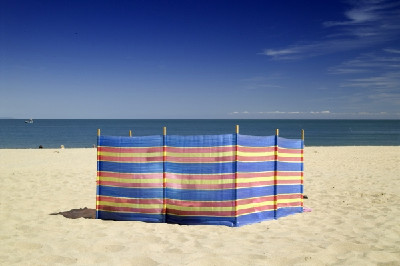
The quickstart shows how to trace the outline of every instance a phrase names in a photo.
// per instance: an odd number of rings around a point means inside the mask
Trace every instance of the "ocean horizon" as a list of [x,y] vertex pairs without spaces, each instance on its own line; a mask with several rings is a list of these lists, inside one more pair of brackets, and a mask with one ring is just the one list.
[[0,119],[0,148],[38,148],[40,144],[43,148],[59,148],[62,144],[67,148],[88,148],[96,145],[97,135],[97,129],[101,130],[101,135],[128,136],[131,129],[133,136],[162,135],[163,127],[167,127],[167,135],[211,135],[235,133],[235,126],[239,124],[239,133],[243,135],[266,136],[275,135],[275,129],[279,129],[279,137],[291,139],[301,139],[301,129],[305,129],[305,146],[400,146],[400,120],[373,120],[363,119],[357,120],[329,119],[325,120],[321,119],[36,119],[30,124],[23,119]]

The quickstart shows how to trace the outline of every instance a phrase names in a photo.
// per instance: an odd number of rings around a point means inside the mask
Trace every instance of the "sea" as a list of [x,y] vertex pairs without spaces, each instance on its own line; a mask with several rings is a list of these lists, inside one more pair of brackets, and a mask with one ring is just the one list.
[[286,119],[282,120],[274,119],[269,120],[253,119],[234,120],[230,119],[107,119],[36,119],[31,123],[27,123],[22,119],[0,119],[0,148],[37,148],[41,146],[45,148],[58,148],[62,145],[66,148],[87,148],[96,146],[97,134],[97,129],[101,129],[101,135],[120,136],[129,136],[129,131],[132,131],[133,136],[163,135],[163,126],[167,128],[167,135],[210,135],[235,133],[236,125],[239,125],[239,133],[243,135],[264,136],[274,135],[278,128],[280,137],[292,139],[300,139],[302,128],[305,132],[305,146],[400,146],[400,120],[303,120],[299,119],[293,120]]

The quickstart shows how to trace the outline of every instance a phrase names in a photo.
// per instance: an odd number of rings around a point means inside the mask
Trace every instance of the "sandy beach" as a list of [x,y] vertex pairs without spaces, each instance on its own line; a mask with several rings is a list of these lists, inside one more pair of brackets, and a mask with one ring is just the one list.
[[400,147],[306,147],[305,152],[304,194],[308,197],[303,203],[313,211],[237,228],[222,226],[183,226],[171,224],[153,224],[141,222],[120,222],[81,218],[71,219],[55,214],[81,208],[95,209],[96,183],[96,149],[0,149],[0,176],[1,180],[0,207],[0,265],[52,265],[57,264],[98,265],[310,265],[400,265]]

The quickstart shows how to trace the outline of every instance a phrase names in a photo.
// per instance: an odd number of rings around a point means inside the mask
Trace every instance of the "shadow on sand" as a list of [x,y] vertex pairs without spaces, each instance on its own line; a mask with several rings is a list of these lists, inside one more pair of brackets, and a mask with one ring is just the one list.
[[90,209],[86,207],[78,209],[72,209],[68,211],[60,212],[56,213],[52,213],[49,215],[61,215],[65,217],[65,218],[74,219],[80,218],[91,219],[95,219],[96,217],[96,210],[94,209]]

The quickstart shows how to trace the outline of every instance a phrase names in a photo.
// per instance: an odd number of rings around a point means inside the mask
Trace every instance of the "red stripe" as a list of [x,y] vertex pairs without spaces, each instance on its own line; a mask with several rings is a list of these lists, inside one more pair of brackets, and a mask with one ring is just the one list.
[[241,188],[251,187],[262,186],[267,186],[274,185],[274,180],[269,180],[271,181],[259,181],[243,183],[238,183],[238,187]]
[[275,158],[275,156],[273,155],[269,156],[238,156],[238,161],[246,162],[251,161],[255,161],[259,162],[260,161],[273,161]]
[[166,173],[166,177],[169,179],[175,179],[190,180],[194,179],[195,180],[214,180],[229,179],[233,179],[235,178],[235,174],[228,174],[208,175],[189,174],[188,175],[184,174],[180,174]]
[[278,148],[278,152],[281,153],[290,153],[295,154],[299,154],[303,153],[301,151],[301,149],[290,149]]
[[279,175],[278,177],[278,181],[277,179],[278,185],[281,184],[301,184],[301,180],[300,179],[296,180],[279,180]]
[[239,152],[253,152],[257,153],[262,152],[271,152],[275,151],[275,147],[247,147],[239,146],[238,149]]
[[280,176],[301,176],[301,172],[300,171],[296,172],[296,171],[291,172],[287,172],[277,171],[277,175]]
[[228,161],[230,162],[234,161],[235,157],[233,155],[231,156],[211,157],[179,157],[167,156],[166,160],[170,162],[179,162],[198,163],[205,163],[220,162],[224,162]]
[[176,153],[208,153],[227,152],[232,152],[235,150],[234,146],[228,146],[224,147],[189,147],[166,147],[167,152]]
[[124,157],[112,156],[108,156],[100,155],[98,160],[101,161],[105,161],[124,162],[161,162],[163,161],[163,157],[162,156],[152,157]]
[[132,188],[137,188],[135,187],[142,188],[161,188],[163,187],[163,183],[162,182],[156,183],[127,183],[108,181],[104,181],[100,180],[99,183],[99,185],[106,186],[127,187]]
[[[242,183],[238,183],[238,187],[243,188],[249,187],[264,186],[270,186],[275,184],[275,180],[269,180],[267,181],[259,181]],[[278,178],[276,181],[277,185],[288,184],[301,184],[301,180],[279,180],[279,175]]]
[[290,194],[284,195],[280,194],[282,195],[278,195],[278,199],[300,199],[302,195],[303,194]]
[[104,196],[98,196],[97,199],[98,201],[102,201],[118,203],[122,203],[141,204],[162,204],[163,200],[161,198],[159,199],[151,199],[133,198],[123,198]]
[[98,174],[99,177],[112,177],[124,179],[155,179],[159,178],[161,181],[162,177],[162,173],[123,173],[107,172],[99,171]]
[[139,208],[121,207],[99,205],[98,208],[98,210],[108,211],[121,212],[143,213],[152,214],[156,213],[159,214],[163,213],[163,209],[161,208],[153,208],[149,209]]
[[124,153],[150,153],[157,152],[162,153],[162,148],[161,146],[159,147],[131,147],[127,148],[121,147],[98,147],[98,150],[102,152]]
[[238,210],[238,215],[242,215],[251,213],[256,212],[266,211],[269,210],[273,210],[275,209],[275,205],[264,205],[266,206],[253,207],[246,209],[244,209]]
[[278,156],[278,161],[292,161],[301,162],[302,160],[302,158],[300,157],[286,157]]

